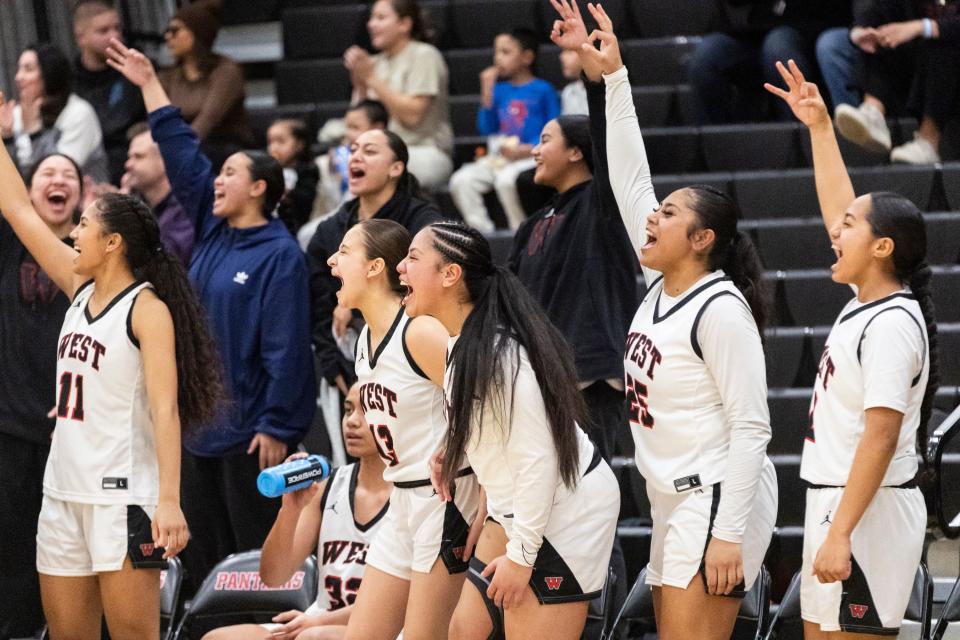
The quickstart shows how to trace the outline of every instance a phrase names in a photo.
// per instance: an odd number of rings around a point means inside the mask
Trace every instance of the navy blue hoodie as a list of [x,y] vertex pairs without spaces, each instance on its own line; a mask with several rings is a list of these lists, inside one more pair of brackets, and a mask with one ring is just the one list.
[[213,456],[243,451],[258,431],[290,444],[299,443],[308,430],[314,415],[316,387],[310,340],[308,273],[304,256],[282,222],[272,218],[266,225],[241,229],[233,228],[212,213],[214,193],[211,163],[200,151],[199,139],[174,106],[166,106],[149,114],[152,136],[159,146],[173,192],[196,227],[196,242],[188,275],[207,313],[212,333],[221,353],[230,402],[213,424],[200,428],[184,439],[184,446],[194,455]]

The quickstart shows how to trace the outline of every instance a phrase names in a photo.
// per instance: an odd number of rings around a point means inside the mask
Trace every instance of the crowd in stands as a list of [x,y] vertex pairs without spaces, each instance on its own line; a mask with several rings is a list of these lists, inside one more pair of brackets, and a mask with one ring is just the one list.
[[[373,218],[396,221],[413,234],[444,217],[431,195],[447,188],[464,222],[487,234],[497,229],[488,207],[493,192],[515,237],[508,263],[574,349],[579,384],[596,429],[590,435],[607,460],[616,453],[615,435],[623,422],[623,343],[636,305],[636,257],[627,238],[612,221],[620,218],[607,171],[606,134],[587,112],[603,113],[604,86],[583,76],[578,54],[560,53],[565,87],[555,87],[537,75],[537,51],[543,38],[525,25],[507,25],[491,44],[492,64],[478,75],[476,133],[487,140],[474,159],[455,169],[447,63],[432,42],[429,16],[417,0],[372,1],[367,27],[374,52],[352,45],[342,56],[352,84],[352,100],[342,119],[327,123],[318,136],[301,119],[283,118],[269,125],[266,149],[252,150],[254,137],[244,104],[244,71],[238,63],[213,51],[223,9],[216,0],[198,0],[177,10],[163,35],[174,66],[154,72],[150,61],[133,51],[122,64],[113,56],[124,28],[112,0],[79,0],[73,11],[76,59],[45,42],[25,47],[0,117],[2,140],[28,182],[32,201],[46,224],[68,243],[75,212],[104,192],[139,194],[157,217],[163,246],[181,260],[209,320],[232,401],[197,438],[184,437],[182,506],[193,537],[183,557],[192,591],[219,559],[237,551],[286,543],[272,527],[281,504],[255,492],[256,474],[290,456],[313,424],[318,385],[346,397],[356,379],[352,349],[363,319],[336,301],[340,283],[326,263],[352,226]],[[791,60],[823,88],[839,133],[854,144],[906,164],[939,163],[942,133],[960,111],[960,0],[722,0],[722,27],[699,40],[687,67],[699,125],[794,118],[789,105],[763,92],[763,83],[783,84],[774,61]],[[33,530],[42,497],[40,481],[52,423],[42,417],[54,404],[53,384],[39,384],[26,397],[0,375],[0,477],[27,478],[16,509],[0,506],[0,526],[23,551],[16,562],[0,561],[0,592],[10,580],[25,586],[0,606],[29,627],[40,619]],[[52,349],[69,301],[42,273],[5,223],[0,221],[0,352],[5,362],[18,362],[34,380],[53,380],[54,369],[40,354]],[[913,140],[893,148],[887,118],[907,115],[920,123]],[[353,444],[366,466],[378,462],[369,443]],[[386,491],[376,483],[377,497],[366,510],[377,514]]]

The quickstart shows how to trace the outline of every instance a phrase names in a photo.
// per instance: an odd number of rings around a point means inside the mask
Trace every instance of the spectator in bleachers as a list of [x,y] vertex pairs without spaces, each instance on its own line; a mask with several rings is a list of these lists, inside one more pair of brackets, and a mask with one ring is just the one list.
[[[43,618],[36,562],[36,542],[37,526],[43,496],[42,483],[54,422],[47,414],[56,403],[54,385],[48,383],[56,378],[56,359],[50,356],[55,353],[64,316],[70,302],[19,240],[5,219],[0,219],[0,356],[5,370],[0,379],[0,482],[5,489],[0,495],[0,528],[3,532],[4,551],[0,557],[0,638],[32,636],[41,625]],[[73,160],[59,153],[40,160],[26,180],[33,206],[46,225],[66,243],[73,244],[69,236],[82,194],[82,171]]]
[[339,144],[317,158],[316,163],[321,177],[313,212],[313,217],[318,217],[334,211],[345,201],[353,197],[348,188],[348,167],[351,147],[359,135],[371,129],[386,129],[389,122],[389,115],[384,105],[380,101],[365,99],[348,108],[344,118],[345,132]]
[[103,136],[103,146],[107,155],[110,183],[119,185],[127,155],[128,140],[127,132],[130,127],[145,120],[146,116],[140,91],[106,63],[106,51],[111,37],[121,38],[121,23],[119,14],[111,0],[82,0],[73,9],[73,21],[74,35],[79,53],[75,63],[75,91],[78,96],[89,102],[98,116]]
[[285,193],[278,207],[277,214],[294,236],[309,219],[316,196],[319,177],[319,172],[309,154],[310,133],[306,124],[300,119],[278,119],[272,123],[267,132],[267,151],[280,165],[283,170],[285,189]]
[[[849,0],[724,0],[721,4],[727,18],[724,30],[705,35],[696,48],[688,64],[688,73],[696,101],[698,125],[718,124],[755,119],[762,116],[767,100],[765,94],[758,89],[764,80],[774,83],[777,78],[773,63],[779,59],[794,59],[811,76],[816,71],[814,49],[818,35],[829,27],[849,25],[851,20],[851,9]],[[792,117],[788,109],[775,102],[775,112],[779,120],[787,120]]]
[[[364,573],[366,553],[386,515],[393,484],[383,479],[384,465],[361,405],[359,384],[353,384],[346,397],[341,425],[347,454],[358,461],[333,471],[329,479],[283,496],[281,510],[264,544],[260,564],[260,575],[265,586],[277,586],[285,584],[311,553],[317,552],[319,562],[317,600],[305,611],[287,611],[275,616],[271,625],[237,625],[219,628],[205,635],[203,640],[263,640],[267,638],[298,640],[339,640],[343,638]],[[300,452],[290,459],[307,456]]]
[[27,46],[20,56],[15,78],[19,100],[6,103],[0,110],[0,132],[11,156],[23,173],[29,172],[37,160],[51,153],[59,153],[74,159],[88,175],[98,182],[108,180],[107,160],[102,145],[102,134],[96,113],[90,104],[72,92],[73,76],[69,61],[62,51],[53,45],[41,43]]
[[235,61],[212,52],[212,47],[220,27],[219,16],[221,5],[219,0],[199,0],[184,6],[173,15],[164,34],[167,47],[176,62],[174,67],[158,72],[161,82],[172,103],[178,107],[201,141],[203,150],[212,163],[217,171],[228,156],[254,143],[245,107],[244,74],[242,68]]
[[568,83],[561,92],[561,115],[589,115],[589,109],[586,88],[581,78],[582,66],[579,55],[576,51],[563,49],[560,53],[561,70],[563,77]]
[[449,75],[445,60],[439,50],[428,42],[432,34],[426,13],[416,0],[378,0],[373,4],[367,25],[373,47],[380,52],[372,57],[364,50],[355,46],[345,52],[344,61],[351,74],[355,101],[370,97],[382,101],[390,115],[389,127],[405,141],[410,153],[410,171],[426,189],[432,190],[446,185],[453,168],[452,158],[453,136],[448,103]]
[[538,45],[536,34],[528,28],[517,28],[496,36],[494,44],[494,65],[480,72],[481,106],[477,116],[477,129],[480,134],[487,137],[487,154],[473,162],[465,164],[453,174],[450,183],[450,193],[464,220],[471,226],[483,232],[493,232],[494,226],[484,203],[483,195],[494,189],[512,230],[518,228],[526,217],[517,193],[516,181],[520,173],[535,166],[531,153],[545,124],[560,114],[559,96],[550,83],[534,75]]
[[[586,88],[590,116],[562,116],[546,123],[534,150],[536,183],[554,188],[558,195],[523,223],[516,233],[508,265],[541,306],[574,351],[577,374],[590,415],[590,426],[585,428],[607,461],[614,452],[613,442],[618,430],[623,429],[623,349],[632,312],[637,307],[636,261],[610,186],[607,170],[605,103],[604,87],[598,68],[586,69]],[[550,37],[558,45],[574,53],[587,34],[568,32],[565,37],[555,30]]]
[[121,183],[121,191],[139,195],[149,206],[157,219],[161,239],[168,252],[178,257],[185,267],[189,267],[194,244],[194,223],[174,194],[164,166],[159,147],[152,138],[149,125],[145,123],[139,123],[130,128],[128,134],[130,139],[125,171]]
[[[863,99],[857,107],[852,102],[836,107],[835,121],[840,134],[854,143],[876,152],[889,152],[891,161],[915,164],[928,164],[940,161],[939,146],[942,132],[947,122],[956,116],[960,102],[960,1],[922,0],[915,3],[904,0],[873,0],[857,12],[856,25],[849,36],[862,51],[863,71]],[[888,113],[899,113],[905,110],[918,118],[920,125],[911,141],[892,149],[890,132],[885,119]],[[836,80],[827,76],[827,83],[831,88]]]
[[344,395],[355,378],[353,360],[345,355],[337,345],[337,339],[343,339],[355,317],[349,308],[338,306],[336,294],[341,282],[332,275],[326,260],[338,250],[346,232],[359,221],[374,218],[392,220],[404,226],[412,235],[428,224],[441,220],[442,216],[436,206],[422,196],[417,179],[408,169],[409,151],[402,139],[391,130],[370,130],[360,135],[353,146],[349,164],[349,189],[356,198],[343,204],[336,213],[320,222],[307,250],[307,256],[310,273],[312,336],[320,373],[330,385],[335,385]]
[[309,287],[304,256],[282,222],[272,214],[284,191],[282,169],[274,159],[262,151],[244,151],[230,155],[215,178],[209,159],[201,152],[199,137],[170,102],[148,58],[113,39],[108,62],[142,90],[153,138],[158,145],[175,195],[195,224],[196,246],[188,275],[206,311],[225,371],[225,382],[231,401],[207,427],[185,437],[182,468],[183,506],[192,535],[190,549],[183,557],[190,592],[196,589],[209,570],[228,554],[260,547],[280,505],[256,492],[256,479],[261,469],[283,461],[309,430],[315,409],[316,385],[309,338]]

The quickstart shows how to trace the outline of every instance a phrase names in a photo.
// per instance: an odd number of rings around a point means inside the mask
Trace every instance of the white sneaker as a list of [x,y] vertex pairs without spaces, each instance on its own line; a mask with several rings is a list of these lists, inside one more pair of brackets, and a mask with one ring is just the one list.
[[883,114],[874,106],[868,103],[863,103],[857,108],[847,104],[838,105],[835,110],[835,123],[838,130],[843,137],[857,145],[876,153],[888,153],[892,146],[890,133]]
[[915,132],[913,141],[901,145],[893,149],[890,155],[891,162],[897,162],[917,165],[928,164],[932,164],[940,162],[940,157],[937,151],[930,142]]

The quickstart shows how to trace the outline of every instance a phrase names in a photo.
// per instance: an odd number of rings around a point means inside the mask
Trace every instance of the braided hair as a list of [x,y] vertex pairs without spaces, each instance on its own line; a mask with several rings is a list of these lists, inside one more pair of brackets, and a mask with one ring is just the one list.
[[434,248],[440,253],[445,264],[457,264],[462,268],[467,300],[474,305],[451,352],[452,382],[451,396],[454,400],[449,407],[442,476],[445,482],[451,482],[462,463],[473,428],[482,429],[482,417],[491,401],[507,422],[505,430],[510,428],[509,408],[513,406],[513,392],[519,372],[521,347],[525,349],[540,389],[557,456],[560,478],[569,489],[575,486],[580,473],[576,428],[586,417],[585,405],[578,387],[573,355],[563,336],[551,323],[542,309],[514,274],[502,266],[494,264],[489,243],[479,231],[455,222],[440,222],[430,225]]
[[180,416],[184,431],[210,421],[224,395],[220,363],[209,330],[205,313],[188,280],[186,272],[179,259],[168,253],[161,243],[159,228],[155,216],[143,201],[131,196],[118,194],[106,194],[97,201],[97,208],[105,234],[116,233],[123,237],[124,255],[131,272],[137,280],[150,282],[156,294],[170,310],[174,325],[178,386],[178,403]]

